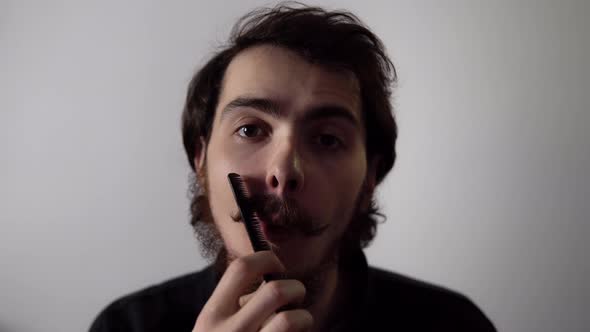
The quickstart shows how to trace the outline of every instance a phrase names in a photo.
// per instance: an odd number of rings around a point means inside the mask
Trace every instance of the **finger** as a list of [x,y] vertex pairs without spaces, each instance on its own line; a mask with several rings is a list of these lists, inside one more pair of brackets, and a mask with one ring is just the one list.
[[251,293],[244,295],[239,298],[239,304],[240,308],[244,306],[244,305],[250,301],[255,294],[255,292],[254,292],[252,293]]
[[288,304],[299,304],[303,302],[305,295],[305,287],[300,281],[291,279],[292,280],[277,280],[266,283],[257,290],[252,297],[238,312],[235,317],[240,326],[261,326],[267,318],[280,308]]
[[259,285],[257,290],[253,292],[247,294],[240,297],[238,303],[239,301],[239,304],[240,308],[244,306],[255,294],[264,284],[264,282]]
[[313,318],[307,310],[301,309],[294,310],[284,311],[277,314],[262,328],[260,332],[293,332],[308,331],[312,328],[313,324]]
[[262,329],[263,328],[276,316],[276,312],[272,314],[265,320],[260,328]]
[[238,258],[229,265],[206,305],[203,309],[218,318],[228,317],[234,314],[240,307],[238,298],[248,291],[252,284],[262,279],[263,274],[276,273],[280,273],[286,270],[275,254],[270,251],[261,251],[249,255]]

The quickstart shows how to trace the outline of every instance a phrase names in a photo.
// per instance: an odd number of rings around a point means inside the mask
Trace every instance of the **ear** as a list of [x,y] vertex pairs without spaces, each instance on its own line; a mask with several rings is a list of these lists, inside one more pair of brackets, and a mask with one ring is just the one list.
[[195,154],[194,160],[193,160],[195,167],[195,172],[200,175],[206,160],[207,144],[202,136],[200,138],[200,142],[195,149],[196,149]]
[[368,161],[367,168],[367,172],[363,189],[364,193],[361,205],[364,210],[368,210],[371,204],[371,199],[375,190],[377,183],[377,170],[379,163],[380,165],[381,158],[380,156],[376,156]]
[[377,171],[382,159],[381,156],[378,155],[373,157],[368,161],[367,170],[366,182],[367,188],[371,193],[373,192],[377,184]]

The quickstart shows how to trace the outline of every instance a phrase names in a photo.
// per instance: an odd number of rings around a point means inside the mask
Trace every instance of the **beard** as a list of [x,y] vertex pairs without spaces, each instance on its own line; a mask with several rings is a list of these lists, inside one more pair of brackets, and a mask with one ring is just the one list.
[[[360,223],[367,219],[368,214],[374,209],[372,195],[367,189],[366,180],[356,198],[354,210],[348,221],[349,228],[329,245],[320,259],[319,263],[302,271],[288,271],[280,276],[284,279],[295,279],[301,281],[307,289],[303,307],[306,308],[315,303],[323,288],[329,271],[338,267],[341,262],[346,263],[350,261],[353,254],[361,248],[356,234]],[[209,191],[206,166],[203,166],[199,175],[194,174],[190,180],[191,208],[191,222],[195,235],[199,242],[202,256],[208,260],[213,261],[213,266],[219,278],[223,274],[231,262],[237,258],[234,254],[228,251],[212,215],[209,200]],[[295,200],[287,198],[281,198],[274,195],[252,195],[251,200],[254,210],[263,220],[268,221],[270,227],[279,227],[290,232],[296,232],[305,236],[317,236],[329,227],[329,224],[323,224],[313,219],[303,211]],[[230,216],[235,222],[240,221],[240,215],[238,211]],[[372,202],[368,209],[362,210],[363,202]],[[273,246],[273,250],[279,257],[281,248]],[[258,284],[251,286],[250,292],[256,291]]]

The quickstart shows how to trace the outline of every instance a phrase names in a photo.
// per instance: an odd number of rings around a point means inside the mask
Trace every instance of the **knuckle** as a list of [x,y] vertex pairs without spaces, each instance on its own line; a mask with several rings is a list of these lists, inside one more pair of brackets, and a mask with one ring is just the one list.
[[244,258],[238,258],[231,262],[228,268],[228,271],[233,274],[239,275],[243,275],[247,273],[249,264],[248,263]]
[[219,307],[216,304],[208,303],[203,307],[198,317],[204,321],[208,321],[210,318],[214,317],[218,317],[220,313]]
[[[216,331],[222,331],[241,332],[252,331],[250,326],[245,326],[243,322],[240,321],[234,316],[227,321],[226,321],[224,325],[219,327]],[[209,331],[204,331],[207,332]]]
[[304,331],[308,330],[312,327],[313,323],[313,318],[307,310],[303,310],[299,309],[301,310],[285,311],[277,314],[275,318],[278,329],[284,331]]
[[287,295],[284,288],[281,283],[274,281],[272,281],[265,285],[265,287],[267,292],[274,303],[281,304],[286,301],[287,301]]
[[306,290],[305,286],[301,281],[297,280],[295,280],[295,284],[296,286],[299,290],[304,295],[306,294]]
[[271,251],[269,251],[270,258],[276,267],[280,269],[282,271],[285,269],[282,263],[278,257],[278,256]]
[[313,325],[314,321],[314,319],[310,312],[306,310],[302,310],[302,315],[304,323],[304,327],[307,328],[311,327]]
[[278,314],[277,315],[275,319],[277,320],[277,325],[281,327],[281,329],[290,330],[296,328],[297,323],[294,316],[293,315],[286,312],[282,312]]
[[195,325],[192,330],[193,332],[198,331],[204,331],[209,330],[213,326],[213,322],[209,319],[203,315],[199,315],[197,318]]

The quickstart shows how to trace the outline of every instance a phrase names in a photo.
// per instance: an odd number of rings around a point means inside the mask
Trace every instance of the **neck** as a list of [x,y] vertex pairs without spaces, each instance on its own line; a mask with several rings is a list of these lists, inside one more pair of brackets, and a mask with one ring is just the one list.
[[324,331],[328,329],[330,324],[332,313],[337,309],[336,307],[339,303],[338,298],[342,295],[336,290],[339,288],[340,280],[340,276],[337,265],[327,271],[325,271],[326,275],[321,286],[322,291],[317,296],[316,301],[307,308],[314,319],[314,323],[312,332],[320,331]]

